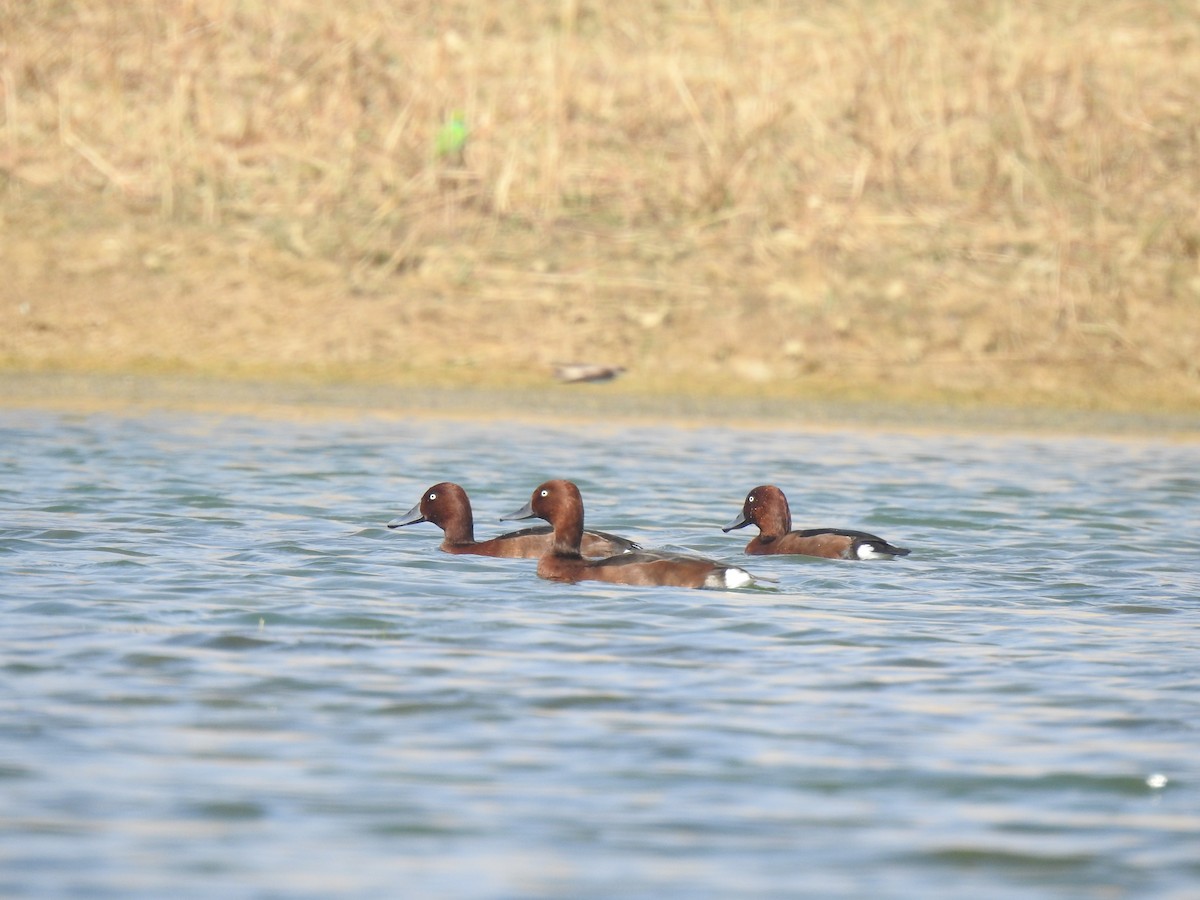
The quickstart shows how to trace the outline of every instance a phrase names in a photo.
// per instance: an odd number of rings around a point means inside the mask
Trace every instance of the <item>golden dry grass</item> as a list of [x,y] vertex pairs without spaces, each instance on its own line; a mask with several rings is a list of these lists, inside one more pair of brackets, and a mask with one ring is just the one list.
[[[383,0],[87,0],[37,4],[0,0],[0,218],[3,222],[0,361],[9,368],[129,369],[349,377],[410,383],[536,383],[555,360],[585,358],[628,366],[616,390],[961,399],[1128,408],[1200,408],[1200,7],[1182,2],[1034,2],[644,3],[387,2]],[[458,112],[470,130],[464,154],[436,153],[439,131]]]

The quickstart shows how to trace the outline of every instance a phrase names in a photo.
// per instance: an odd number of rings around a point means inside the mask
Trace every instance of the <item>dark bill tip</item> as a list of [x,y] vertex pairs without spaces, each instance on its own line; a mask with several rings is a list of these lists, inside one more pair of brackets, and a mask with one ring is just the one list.
[[532,504],[530,501],[518,510],[508,514],[499,517],[501,521],[508,520],[515,520],[526,519],[536,517],[532,509]]
[[387,527],[391,529],[426,521],[420,509],[419,503],[403,515],[395,518],[387,523]]
[[745,517],[744,513],[741,513],[729,523],[722,527],[722,531],[727,533],[733,530],[744,527],[749,524],[749,520]]

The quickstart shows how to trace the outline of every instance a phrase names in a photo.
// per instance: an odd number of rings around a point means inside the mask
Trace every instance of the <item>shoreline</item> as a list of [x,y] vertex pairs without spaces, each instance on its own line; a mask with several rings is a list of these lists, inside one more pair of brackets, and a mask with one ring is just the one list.
[[287,417],[373,416],[378,417],[503,418],[554,422],[581,421],[620,424],[671,424],[684,427],[726,426],[751,429],[846,430],[994,434],[1022,434],[1089,437],[1158,438],[1187,441],[1200,439],[1200,414],[1157,412],[1138,413],[1026,407],[838,401],[768,397],[706,397],[691,395],[639,395],[608,385],[558,385],[520,388],[395,386],[381,383],[245,379],[171,375],[0,372],[0,409],[43,409],[71,413],[159,411]]

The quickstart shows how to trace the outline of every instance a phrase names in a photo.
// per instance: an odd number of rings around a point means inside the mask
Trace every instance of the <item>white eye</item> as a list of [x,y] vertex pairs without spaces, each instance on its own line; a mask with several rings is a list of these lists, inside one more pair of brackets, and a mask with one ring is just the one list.
[[756,500],[755,499],[754,495],[749,495],[747,498],[747,502],[752,503]]
[[433,501],[437,499],[437,495],[435,492],[431,492],[428,496],[428,500]]
[[547,497],[549,493],[548,489],[544,489],[540,491],[540,496],[543,497]]

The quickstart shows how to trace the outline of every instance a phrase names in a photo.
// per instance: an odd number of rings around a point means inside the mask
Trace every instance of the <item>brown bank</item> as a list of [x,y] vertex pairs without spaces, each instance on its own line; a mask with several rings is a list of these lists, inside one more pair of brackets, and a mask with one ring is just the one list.
[[860,3],[794,11],[758,3],[647,10],[642,3],[471,6],[418,5],[402,14],[390,2],[288,3],[285,9],[115,1],[0,12],[0,31],[7,36],[0,143],[0,366],[11,372],[124,373],[421,387],[540,390],[560,362],[620,365],[627,371],[600,389],[633,399],[688,395],[736,401],[881,402],[1188,413],[1200,410],[1200,149],[1200,15],[1180,9],[1090,3],[1023,11]]

